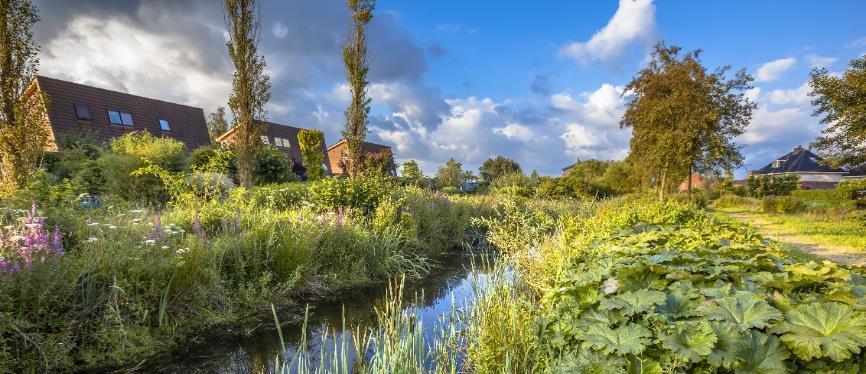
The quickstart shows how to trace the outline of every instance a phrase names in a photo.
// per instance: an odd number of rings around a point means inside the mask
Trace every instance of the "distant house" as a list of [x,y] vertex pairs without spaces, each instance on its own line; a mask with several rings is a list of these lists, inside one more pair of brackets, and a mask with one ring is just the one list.
[[45,92],[50,98],[47,114],[47,121],[50,128],[49,151],[58,151],[65,138],[75,139],[86,137],[105,144],[114,138],[133,131],[146,131],[156,136],[174,138],[184,143],[188,152],[202,146],[211,144],[203,110],[195,107],[158,100],[37,75],[28,89],[28,95]]
[[821,157],[808,150],[798,146],[792,151],[778,158],[762,168],[751,172],[748,176],[773,175],[796,175],[800,177],[801,184],[800,189],[833,189],[849,172],[840,168],[833,168],[826,165]]
[[693,173],[688,177],[678,186],[678,190],[682,192],[684,191],[688,191],[689,187],[689,178],[691,178],[691,186],[693,190],[707,189],[715,187],[717,185],[717,181],[715,179],[695,173]]
[[[330,163],[330,169],[333,175],[337,175],[346,174],[341,165],[341,161],[347,160],[349,155],[348,152],[348,146],[345,140],[341,138],[341,140],[327,148],[327,159]],[[378,154],[391,149],[389,146],[368,142],[364,142],[364,148],[365,154],[369,155]],[[390,173],[396,177],[396,169],[392,169]]]
[[[295,165],[295,173],[302,176],[305,176],[307,165],[303,164],[298,137],[299,128],[270,122],[260,122],[264,127],[264,132],[260,136],[262,144],[272,145],[285,154],[292,160]],[[215,139],[219,143],[233,143],[235,136],[235,127]],[[324,155],[323,166],[330,175],[332,166],[328,160],[328,153],[323,143],[322,150]]]
[[566,176],[575,165],[576,167],[576,163],[567,166],[561,169],[561,174],[562,176]]

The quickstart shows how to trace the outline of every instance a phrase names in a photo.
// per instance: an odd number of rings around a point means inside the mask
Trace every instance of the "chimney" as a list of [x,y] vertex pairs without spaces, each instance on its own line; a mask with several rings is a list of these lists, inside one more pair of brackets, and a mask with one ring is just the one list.
[[801,146],[801,145],[794,148],[794,152],[797,153],[801,152],[805,149]]

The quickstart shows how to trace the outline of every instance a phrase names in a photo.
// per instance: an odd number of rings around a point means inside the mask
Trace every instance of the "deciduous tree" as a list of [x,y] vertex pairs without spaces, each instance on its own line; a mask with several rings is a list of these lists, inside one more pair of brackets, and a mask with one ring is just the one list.
[[633,95],[621,123],[621,127],[631,127],[633,134],[630,145],[629,160],[645,185],[658,188],[660,200],[672,186],[677,184],[691,172],[710,174],[733,168],[742,164],[741,148],[732,141],[736,136],[741,135],[749,122],[755,105],[744,96],[753,78],[743,70],[739,70],[731,80],[726,77],[729,66],[722,67],[711,73],[700,62],[700,49],[680,55],[681,48],[658,43],[655,48],[648,66],[639,72],[627,86],[625,92]]
[[218,106],[216,111],[210,114],[207,121],[207,125],[210,138],[212,142],[216,140],[216,138],[225,133],[228,129],[228,123],[225,117],[225,108],[222,106]]
[[423,183],[424,177],[423,173],[415,160],[408,160],[403,163],[402,166],[401,174],[404,184],[408,185],[419,186]]
[[439,168],[436,177],[438,184],[442,187],[458,187],[467,179],[467,173],[462,170],[462,164],[451,158],[446,163],[446,164]]
[[0,172],[1,192],[10,192],[27,183],[42,156],[49,137],[46,114],[49,103],[48,97],[34,91],[27,93],[28,88],[37,71],[39,49],[33,37],[32,27],[39,21],[37,9],[30,0],[0,0]]
[[266,114],[263,106],[270,100],[270,83],[265,71],[265,58],[259,55],[257,50],[260,37],[259,5],[257,0],[224,0],[225,17],[229,40],[226,45],[235,69],[233,76],[233,90],[228,103],[234,117],[233,124],[235,131],[233,147],[236,154],[238,177],[241,185],[248,188],[253,185],[256,165],[256,152],[262,144],[260,137],[264,130],[261,122]]
[[514,160],[501,156],[496,156],[498,157],[486,159],[479,169],[479,173],[484,183],[491,183],[496,179],[502,176],[518,172],[522,173],[522,170],[519,164]]
[[810,82],[812,89],[809,95],[813,97],[812,103],[815,107],[814,116],[820,116],[820,123],[826,126],[823,130],[821,135],[812,145],[826,156],[826,160],[834,166],[839,167],[845,166],[856,167],[866,164],[866,55],[850,62],[849,67],[841,76],[830,75],[826,68],[817,69],[812,72]]
[[324,133],[315,129],[301,129],[298,134],[298,140],[303,161],[306,168],[307,179],[311,181],[319,180],[325,177],[326,171],[322,165],[324,158],[323,148],[324,146]]
[[372,20],[375,0],[347,0],[353,24],[349,39],[344,45],[342,50],[344,63],[346,68],[348,85],[351,97],[350,105],[345,113],[346,123],[342,135],[347,143],[348,155],[346,162],[346,171],[351,177],[360,174],[363,167],[364,149],[371,99],[367,94],[369,62],[367,57],[366,30],[367,24]]

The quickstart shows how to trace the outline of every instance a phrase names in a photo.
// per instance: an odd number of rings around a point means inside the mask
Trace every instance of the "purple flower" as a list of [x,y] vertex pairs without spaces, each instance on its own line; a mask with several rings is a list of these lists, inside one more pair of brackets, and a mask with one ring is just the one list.
[[161,217],[157,216],[154,221],[153,228],[152,239],[156,242],[160,240],[162,236],[162,232]]
[[193,229],[196,233],[196,236],[199,241],[203,243],[207,244],[208,240],[205,232],[202,228],[200,223],[198,214],[194,215]]
[[54,250],[55,256],[62,256],[64,253],[64,249],[62,243],[61,232],[59,228],[60,227],[55,227],[53,234],[53,240]]

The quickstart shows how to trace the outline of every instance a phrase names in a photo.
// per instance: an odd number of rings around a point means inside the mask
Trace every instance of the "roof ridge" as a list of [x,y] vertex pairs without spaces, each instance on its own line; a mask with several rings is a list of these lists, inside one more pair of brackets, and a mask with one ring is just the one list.
[[183,106],[189,108],[196,109],[204,111],[203,108],[187,104],[183,104],[136,94],[129,93],[96,86],[52,77],[50,77],[43,75],[36,75],[34,79],[38,80],[41,79],[46,79],[60,82],[67,84],[75,85],[108,92],[116,94],[126,95],[164,103],[174,105]]

